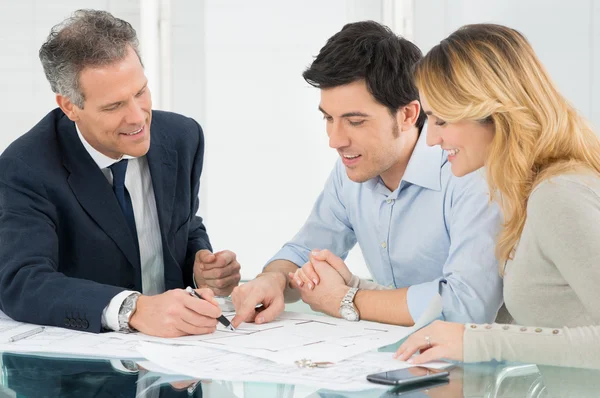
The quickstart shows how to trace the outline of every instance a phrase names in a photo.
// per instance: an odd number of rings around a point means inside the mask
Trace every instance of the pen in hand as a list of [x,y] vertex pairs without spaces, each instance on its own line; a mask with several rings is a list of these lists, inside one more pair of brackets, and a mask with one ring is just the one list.
[[[227,329],[233,331],[235,331],[235,329],[228,319],[224,316],[222,315],[217,318],[217,320]],[[186,290],[190,295],[202,300],[204,300],[194,289],[188,286]]]

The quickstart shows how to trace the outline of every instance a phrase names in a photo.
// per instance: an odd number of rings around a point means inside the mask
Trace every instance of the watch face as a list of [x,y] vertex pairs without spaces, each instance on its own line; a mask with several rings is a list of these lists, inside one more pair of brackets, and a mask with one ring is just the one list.
[[357,321],[358,319],[358,315],[352,306],[342,306],[340,309],[340,315],[345,319],[349,321]]

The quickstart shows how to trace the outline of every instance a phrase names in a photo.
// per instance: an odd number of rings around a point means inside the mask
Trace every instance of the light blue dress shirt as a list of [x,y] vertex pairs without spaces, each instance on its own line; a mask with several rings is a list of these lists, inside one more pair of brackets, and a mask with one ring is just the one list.
[[391,192],[378,177],[362,183],[355,183],[348,178],[343,163],[338,161],[304,226],[270,261],[283,258],[301,266],[307,262],[310,251],[314,249],[327,249],[344,259],[357,242],[360,247],[364,258],[374,280],[383,285],[398,288],[408,287],[407,301],[409,312],[415,321],[420,317],[433,297],[439,293],[443,303],[442,319],[462,323],[481,323],[493,321],[502,303],[502,283],[499,273],[498,262],[494,254],[497,234],[500,230],[502,218],[499,206],[489,201],[489,192],[482,169],[460,178],[453,176],[444,151],[438,146],[432,147],[426,146],[426,129],[423,129],[398,188]]

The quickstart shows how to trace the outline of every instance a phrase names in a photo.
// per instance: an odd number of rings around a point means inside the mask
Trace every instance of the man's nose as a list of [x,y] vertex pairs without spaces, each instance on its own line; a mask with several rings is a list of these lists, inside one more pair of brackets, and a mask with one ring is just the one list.
[[344,147],[349,146],[350,142],[346,133],[343,127],[340,122],[333,121],[328,127],[329,146],[334,149],[338,149]]
[[137,102],[133,101],[129,107],[128,107],[126,119],[127,124],[133,125],[140,126],[145,122],[146,118],[146,114],[142,108]]

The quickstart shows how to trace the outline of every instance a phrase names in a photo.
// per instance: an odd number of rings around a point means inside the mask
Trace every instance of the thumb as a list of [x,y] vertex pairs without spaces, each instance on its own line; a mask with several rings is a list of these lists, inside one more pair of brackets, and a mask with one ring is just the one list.
[[196,254],[196,261],[202,262],[203,263],[210,263],[214,261],[215,261],[216,257],[210,250],[204,249],[203,250],[199,250]]
[[211,289],[207,288],[202,288],[200,289],[196,289],[196,292],[205,300],[218,307],[219,307],[219,305],[217,301],[216,301],[214,297],[214,293]]
[[255,319],[255,323],[260,324],[266,323],[270,322],[274,320],[283,312],[284,308],[284,303],[282,299],[276,299],[262,311],[258,313]]
[[330,250],[325,249],[317,252],[316,253],[313,251],[315,259],[326,262],[336,270],[345,269],[346,266],[342,259],[334,254]]
[[408,362],[415,365],[419,364],[423,364],[432,361],[440,359],[444,357],[444,350],[443,346],[435,346],[425,351],[418,355],[413,357],[406,362]]

